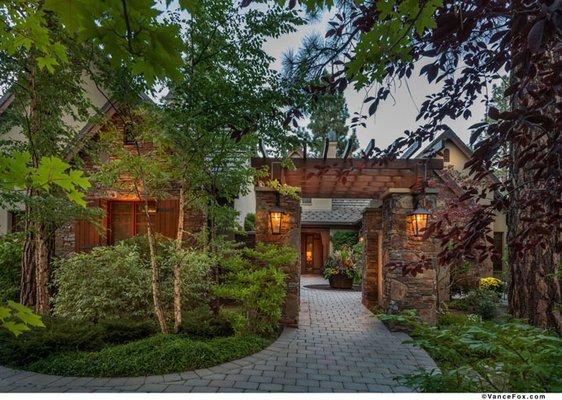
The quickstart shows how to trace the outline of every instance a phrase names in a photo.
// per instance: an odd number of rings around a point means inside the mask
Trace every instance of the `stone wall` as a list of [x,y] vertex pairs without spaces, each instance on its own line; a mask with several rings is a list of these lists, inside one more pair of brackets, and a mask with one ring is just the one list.
[[[396,312],[407,309],[415,309],[423,320],[431,324],[435,324],[436,318],[437,285],[435,264],[415,276],[403,274],[402,268],[391,266],[406,263],[420,262],[424,258],[433,260],[438,252],[438,245],[432,240],[424,240],[413,235],[413,229],[407,216],[414,208],[414,197],[407,189],[397,189],[388,192],[383,196],[382,213],[383,253],[383,268],[382,272],[384,286],[382,300],[382,307],[385,312]],[[424,206],[429,209],[434,209],[436,198],[435,194],[429,194],[425,196]]]
[[281,226],[281,230],[279,234],[273,234],[271,230],[269,218],[269,210],[277,205],[277,193],[274,189],[257,187],[255,188],[256,198],[256,230],[255,235],[257,243],[274,243],[286,245],[293,247],[298,252],[299,256],[298,260],[292,265],[288,265],[284,271],[287,275],[287,294],[283,308],[282,323],[287,326],[298,326],[300,303],[300,261],[301,239],[301,226],[300,222],[301,211],[300,200],[291,197],[279,195],[279,206],[286,211],[282,217]]
[[363,239],[363,260],[362,283],[362,302],[368,309],[372,310],[379,304],[382,293],[379,292],[381,260],[381,250],[379,244],[381,238],[382,220],[381,207],[369,207],[364,210],[362,222],[362,230],[361,234]]

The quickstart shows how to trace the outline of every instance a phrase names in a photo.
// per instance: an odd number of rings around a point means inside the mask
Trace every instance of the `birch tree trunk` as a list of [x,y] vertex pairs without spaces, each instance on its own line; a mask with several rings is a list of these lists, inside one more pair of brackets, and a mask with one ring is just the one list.
[[[174,310],[174,333],[178,332],[182,322],[182,284],[182,266],[179,258],[174,266],[173,275],[173,294],[174,298],[173,302]],[[183,242],[184,226],[184,220],[185,198],[184,187],[182,183],[179,193],[179,207],[178,224],[176,242],[176,250],[181,250]]]
[[159,291],[160,271],[156,256],[156,248],[153,234],[151,218],[149,211],[149,207],[148,200],[144,200],[144,210],[147,222],[147,233],[149,248],[151,268],[152,273],[151,276],[151,280],[153,303],[155,314],[157,318],[161,332],[166,333],[168,332],[166,320],[162,305],[160,302]]

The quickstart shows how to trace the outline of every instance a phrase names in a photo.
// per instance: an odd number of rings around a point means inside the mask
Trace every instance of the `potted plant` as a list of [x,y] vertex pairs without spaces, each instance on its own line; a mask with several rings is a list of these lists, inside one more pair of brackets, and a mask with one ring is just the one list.
[[357,258],[352,248],[348,246],[343,246],[340,250],[335,251],[333,255],[329,257],[325,265],[323,274],[324,278],[329,280],[330,286],[337,289],[351,289],[354,281],[360,276],[357,265]]

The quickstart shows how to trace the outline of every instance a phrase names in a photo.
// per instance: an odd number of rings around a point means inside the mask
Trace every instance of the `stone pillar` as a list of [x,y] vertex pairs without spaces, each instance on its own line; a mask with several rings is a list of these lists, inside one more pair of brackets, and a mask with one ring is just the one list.
[[[391,189],[384,194],[382,210],[383,252],[383,279],[384,283],[383,306],[384,312],[393,313],[408,309],[415,309],[423,320],[431,324],[436,324],[436,308],[437,288],[435,264],[435,259],[438,252],[438,243],[432,239],[427,240],[413,235],[413,229],[408,220],[408,214],[415,208],[414,197],[409,189]],[[420,262],[423,258],[433,260],[433,266],[414,276],[408,275],[404,277],[402,268],[392,267],[388,264]],[[429,189],[423,200],[423,206],[431,210],[435,208],[436,192]]]
[[378,305],[382,296],[380,289],[382,287],[381,260],[382,255],[380,247],[382,242],[381,230],[382,226],[382,216],[380,207],[369,207],[364,210],[363,215],[362,222],[363,254],[362,287],[362,302],[367,308],[371,310]]
[[282,217],[280,234],[273,234],[271,230],[269,215],[269,209],[276,207],[277,193],[274,189],[257,187],[255,188],[256,200],[256,242],[281,244],[293,247],[299,255],[298,259],[294,264],[286,266],[284,271],[287,275],[287,295],[284,303],[282,317],[282,323],[286,326],[298,326],[300,303],[300,262],[301,240],[301,213],[300,200],[287,196],[279,196],[279,205],[285,212]]

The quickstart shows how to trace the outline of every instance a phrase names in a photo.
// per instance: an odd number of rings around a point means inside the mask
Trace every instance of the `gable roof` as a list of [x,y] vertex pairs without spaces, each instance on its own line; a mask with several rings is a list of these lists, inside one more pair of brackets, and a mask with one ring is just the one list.
[[[451,141],[467,158],[471,158],[473,154],[473,150],[468,146],[464,142],[453,130],[448,129],[438,136],[421,150],[418,157],[423,158],[432,157],[444,148],[447,141]],[[421,142],[417,141],[407,149],[405,151],[401,157],[403,159],[408,159],[418,152],[421,146]]]
[[371,199],[332,198],[332,210],[313,210],[302,209],[301,214],[301,222],[302,226],[328,226],[357,227],[361,222],[364,209],[371,204]]
[[469,148],[459,136],[452,130],[448,128],[448,130],[442,133],[421,151],[420,157],[432,156],[444,148],[447,141],[451,141],[466,157],[471,158],[473,154],[473,150]]

